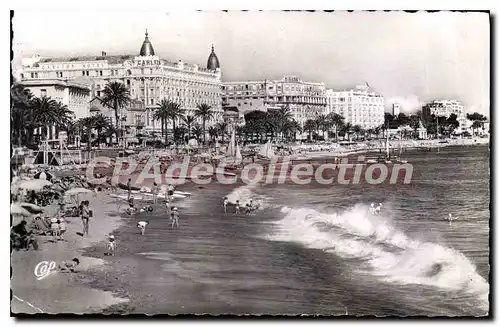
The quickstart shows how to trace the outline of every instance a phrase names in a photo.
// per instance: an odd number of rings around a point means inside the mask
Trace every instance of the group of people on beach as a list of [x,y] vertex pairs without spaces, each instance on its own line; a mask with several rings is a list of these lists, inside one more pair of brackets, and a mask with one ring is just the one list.
[[[253,204],[253,199],[250,199],[248,203],[245,206],[245,215],[248,215],[256,209]],[[224,213],[227,213],[227,208],[229,204],[229,201],[227,195],[225,198],[224,196],[223,203]],[[240,214],[240,202],[241,201],[237,200],[236,201],[234,204],[235,210],[235,214]]]

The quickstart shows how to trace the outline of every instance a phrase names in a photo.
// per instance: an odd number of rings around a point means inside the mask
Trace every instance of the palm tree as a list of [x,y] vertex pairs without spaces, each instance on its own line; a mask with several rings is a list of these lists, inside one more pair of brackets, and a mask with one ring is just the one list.
[[59,122],[58,110],[58,106],[57,102],[49,97],[45,97],[40,98],[36,97],[30,102],[31,114],[30,120],[34,127],[42,127],[42,133],[48,138],[52,138],[52,129],[51,127]]
[[32,93],[21,84],[14,84],[11,89],[11,122],[12,126],[11,133],[11,139],[17,139],[18,146],[21,146],[22,142],[22,137],[27,126],[26,126],[29,117],[28,113],[30,102],[33,97]]
[[199,140],[203,132],[203,129],[197,124],[195,124],[192,129],[192,132],[194,136],[195,136],[197,140]]
[[91,149],[91,132],[94,127],[95,129],[95,124],[96,120],[95,117],[92,116],[88,117],[81,118],[75,123],[83,130],[84,130],[87,137],[87,147],[89,155],[90,155]]
[[218,134],[222,137],[221,142],[224,143],[226,131],[228,127],[228,126],[227,122],[223,121],[221,121],[216,125],[217,131],[218,129]]
[[59,118],[55,125],[56,139],[60,138],[59,137],[59,131],[72,122],[75,117],[75,114],[70,110],[69,110],[67,106],[57,101],[56,105],[55,110]]
[[311,119],[307,119],[304,124],[304,128],[303,129],[309,133],[309,135],[308,137],[310,142],[312,139],[312,133],[317,130],[317,125],[315,121]]
[[318,115],[315,120],[316,123],[318,128],[322,131],[323,135],[323,138],[325,138],[325,132],[330,128],[332,123],[331,122],[326,115]]
[[157,104],[157,108],[154,109],[153,114],[153,119],[155,120],[159,120],[161,123],[161,133],[162,137],[165,137],[165,141],[166,145],[168,142],[168,138],[166,134],[165,136],[166,130],[166,126],[165,126],[168,119],[168,113],[169,101],[165,99],[163,99]]
[[338,138],[338,132],[344,124],[344,117],[339,114],[335,113],[330,113],[329,115],[328,113],[328,118],[331,122],[332,124],[335,128],[335,139],[337,142]]
[[362,129],[360,125],[354,125],[352,128],[353,133],[356,135],[356,140],[358,140],[358,138],[361,133]]
[[293,115],[288,105],[283,107],[282,107],[273,113],[272,118],[274,121],[275,129],[279,134],[283,134],[284,132],[285,126],[288,122],[292,120],[293,116]]
[[98,147],[100,147],[100,143],[102,131],[107,128],[108,125],[111,125],[111,122],[109,118],[101,113],[99,113],[93,116],[94,120],[94,128],[96,129],[97,133]]
[[[177,139],[175,134],[174,132],[176,129],[176,123],[183,114],[184,110],[182,109],[181,108],[180,104],[176,103],[172,101],[168,101],[166,116],[167,120],[166,121],[166,125],[168,125],[168,120],[172,121],[173,140],[175,144]],[[168,130],[167,133],[168,135]]]
[[343,125],[342,130],[344,133],[345,134],[344,137],[344,139],[346,135],[347,137],[348,141],[350,137],[350,133],[351,133],[353,127],[351,123],[347,123]]
[[293,141],[296,141],[296,136],[297,132],[301,132],[302,130],[301,126],[299,125],[297,121],[293,120],[291,120],[287,122],[284,127],[284,134],[291,135],[293,135]]
[[212,143],[214,143],[216,138],[218,135],[218,129],[214,126],[210,126],[208,129],[209,136]]
[[187,116],[183,116],[183,122],[186,127],[188,135],[188,139],[192,138],[191,137],[191,130],[193,126],[194,125],[196,120],[194,116],[188,115]]
[[195,113],[195,117],[201,117],[202,121],[203,135],[203,144],[207,143],[206,142],[206,121],[210,119],[214,116],[214,112],[212,110],[211,106],[210,106],[206,104],[201,104],[197,106],[197,110]]
[[107,83],[103,91],[103,96],[102,101],[114,109],[116,126],[116,137],[118,142],[119,134],[119,109],[125,107],[130,101],[130,93],[127,87],[123,83],[114,81]]

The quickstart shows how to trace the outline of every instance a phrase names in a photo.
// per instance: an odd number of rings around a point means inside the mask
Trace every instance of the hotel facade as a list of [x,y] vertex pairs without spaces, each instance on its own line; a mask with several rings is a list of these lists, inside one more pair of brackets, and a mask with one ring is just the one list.
[[[162,99],[171,100],[181,105],[185,115],[194,115],[197,105],[204,103],[212,107],[214,118],[207,122],[207,127],[222,119],[221,80],[222,75],[219,62],[212,45],[206,68],[197,65],[181,62],[173,62],[160,58],[155,52],[146,31],[145,38],[138,55],[119,55],[109,56],[104,52],[99,56],[70,57],[66,58],[43,58],[23,68],[20,74],[21,83],[30,89],[39,88],[49,80],[61,83],[71,83],[81,85],[89,90],[87,105],[90,111],[89,101],[95,97],[102,97],[105,86],[108,82],[117,81],[126,85],[129,89],[131,98],[142,102],[145,109],[144,130],[158,132],[162,129],[159,121],[153,119],[153,113]],[[73,106],[68,106],[70,110],[75,110]]]
[[353,125],[358,125],[365,129],[372,129],[384,124],[385,102],[383,96],[374,92],[372,92],[368,86],[363,85],[349,90],[337,91],[329,89],[325,91],[327,105],[326,106],[326,114],[337,113],[344,117],[344,121]]
[[451,114],[455,114],[460,125],[456,132],[460,133],[466,130],[470,127],[471,123],[466,118],[463,105],[459,101],[455,100],[436,100],[426,104],[422,109],[422,113],[425,117],[429,117],[432,115],[439,116],[443,116],[449,118]]
[[299,77],[288,75],[279,80],[248,81],[242,82],[224,82],[222,86],[222,102],[226,105],[238,108],[241,115],[248,111],[252,111],[256,110],[265,111],[282,107],[289,107],[293,117],[302,127],[307,119],[313,119],[320,114],[324,114],[326,109],[325,84],[302,81]]

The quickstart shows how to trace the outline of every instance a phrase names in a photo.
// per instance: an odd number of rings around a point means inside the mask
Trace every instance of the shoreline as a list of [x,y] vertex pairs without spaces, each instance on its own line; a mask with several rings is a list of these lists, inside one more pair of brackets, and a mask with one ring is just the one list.
[[[84,255],[85,249],[96,244],[104,242],[107,236],[125,223],[120,216],[112,213],[114,208],[110,205],[110,198],[108,194],[102,193],[91,201],[91,207],[96,214],[91,218],[89,226],[89,235],[84,238],[75,233],[81,232],[82,226],[78,217],[67,218],[67,230],[65,236],[65,242],[51,243],[51,236],[38,236],[39,246],[39,251],[11,251],[11,265],[12,269],[11,286],[13,297],[11,301],[11,313],[16,314],[53,313],[70,313],[77,314],[98,313],[112,305],[127,302],[128,299],[114,296],[113,292],[102,291],[89,286],[88,273],[97,270],[107,270],[107,260]],[[75,257],[80,258],[80,263],[75,273],[65,273],[57,272],[38,281],[34,274],[35,266],[42,261],[53,261],[57,264],[63,261],[70,260]],[[54,203],[44,209],[44,215],[50,216],[57,211],[57,204]]]

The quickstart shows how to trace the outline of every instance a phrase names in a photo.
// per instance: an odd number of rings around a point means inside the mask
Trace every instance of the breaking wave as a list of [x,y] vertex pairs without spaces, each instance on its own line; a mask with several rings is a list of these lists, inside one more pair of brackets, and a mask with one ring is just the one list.
[[387,217],[371,215],[367,205],[359,204],[341,213],[322,213],[312,209],[283,207],[281,211],[284,217],[276,222],[272,232],[265,237],[270,240],[279,241],[296,242],[310,248],[320,249],[343,258],[360,259],[359,272],[371,274],[387,282],[427,285],[454,291],[464,292],[472,295],[480,300],[483,306],[488,306],[489,283],[478,274],[475,267],[464,254],[454,249],[437,244],[411,239],[403,232],[394,227]]

